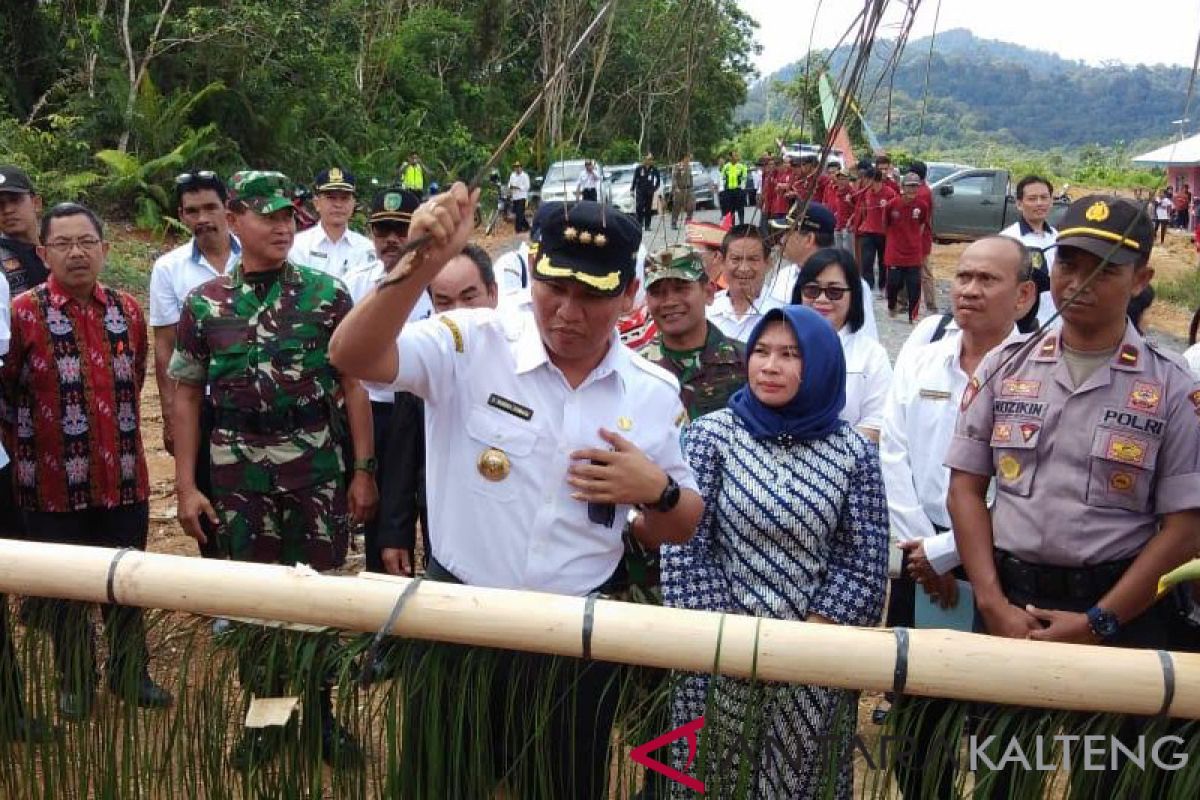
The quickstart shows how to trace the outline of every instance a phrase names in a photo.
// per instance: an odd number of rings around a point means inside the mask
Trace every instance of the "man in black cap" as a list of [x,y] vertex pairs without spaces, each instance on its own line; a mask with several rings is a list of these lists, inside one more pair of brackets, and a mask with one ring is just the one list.
[[349,229],[349,221],[355,210],[356,188],[355,177],[348,171],[335,166],[318,173],[314,181],[314,205],[319,215],[319,224],[297,234],[288,256],[289,263],[311,267],[343,279],[349,268],[375,252],[372,242],[361,234]]
[[45,282],[49,274],[48,268],[35,251],[39,243],[39,222],[42,210],[42,202],[27,174],[15,166],[0,166],[0,266],[8,283],[11,298]]
[[[959,554],[969,576],[982,629],[992,636],[1153,649],[1168,647],[1172,610],[1156,596],[1157,579],[1197,554],[1200,540],[1200,387],[1181,361],[1141,337],[1124,312],[1129,301],[1150,283],[1154,227],[1140,205],[1116,196],[1092,195],[1073,202],[1061,222],[1051,291],[1062,318],[1062,329],[1045,334],[1030,350],[1021,336],[992,351],[979,365],[964,392],[959,419],[944,462],[951,470],[947,504]],[[1020,786],[1003,785],[992,796],[1027,796]],[[994,480],[995,504],[989,511],[987,496]],[[1129,746],[1130,725],[1119,732]],[[1021,777],[1005,773],[1001,785]],[[1148,789],[1142,796],[1164,796]]]
[[[614,326],[636,296],[635,254],[641,238],[637,223],[614,208],[589,201],[542,206],[534,223],[541,231],[541,254],[532,267],[532,310],[473,309],[449,312],[423,322],[405,324],[408,314],[431,279],[462,249],[472,231],[477,196],[460,184],[423,205],[414,216],[411,234],[432,236],[428,249],[403,259],[378,290],[356,307],[335,333],[331,350],[336,368],[363,380],[416,393],[425,399],[428,433],[440,446],[427,457],[432,550],[429,579],[584,596],[606,583],[622,559],[622,524],[631,510],[638,509],[632,532],[649,546],[689,539],[704,507],[680,448],[679,428],[686,419],[676,379],[621,345]],[[613,665],[499,651],[490,684],[491,715],[504,719],[503,700],[515,677],[567,698],[551,704],[548,719],[508,719],[501,743],[524,741],[530,736],[551,774],[509,776],[513,794],[522,797],[522,781],[535,777],[554,785],[553,797],[606,798],[607,750],[616,697],[609,686]],[[442,769],[483,762],[468,755]],[[449,702],[426,695],[416,702]]]

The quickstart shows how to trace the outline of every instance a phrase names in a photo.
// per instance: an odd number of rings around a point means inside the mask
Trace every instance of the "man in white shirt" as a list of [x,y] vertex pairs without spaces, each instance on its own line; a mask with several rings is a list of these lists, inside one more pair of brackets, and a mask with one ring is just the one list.
[[[834,246],[836,231],[836,215],[826,206],[817,202],[810,202],[801,221],[794,224],[791,216],[781,220],[770,220],[769,227],[777,233],[783,232],[780,244],[782,257],[776,269],[768,279],[770,295],[783,304],[799,303],[800,299],[794,296],[796,282],[800,269],[809,258],[820,249]],[[864,279],[860,279],[864,287],[863,301],[864,307],[864,319],[860,333],[874,340],[878,341],[878,331],[870,286]]]
[[[226,274],[240,256],[241,246],[229,230],[226,205],[227,194],[224,182],[212,171],[194,171],[179,175],[176,179],[178,218],[193,234],[191,239],[157,259],[153,265],[149,288],[149,308],[148,321],[154,336],[154,371],[162,408],[164,449],[174,456],[174,435],[173,416],[176,381],[168,376],[167,372],[176,341],[176,330],[186,297],[196,287]],[[196,482],[201,491],[210,494],[208,443],[212,434],[213,410],[207,402],[202,402],[200,414],[200,445],[196,461]],[[215,532],[207,518],[202,518],[206,541],[198,546],[203,557],[222,557]]]
[[1039,292],[1036,318],[1040,324],[1046,324],[1056,311],[1049,290],[1049,276],[1053,272],[1056,252],[1057,231],[1046,221],[1053,206],[1053,186],[1049,180],[1036,175],[1027,175],[1018,182],[1015,191],[1016,203],[1020,216],[1017,221],[1000,232],[1001,234],[1021,241],[1029,250]]
[[519,161],[514,163],[507,184],[510,196],[514,218],[514,232],[520,234],[528,231],[529,227],[526,215],[526,206],[530,184],[529,175],[522,169],[522,165]]
[[343,279],[348,268],[374,253],[372,242],[366,237],[349,229],[348,225],[355,208],[356,184],[353,174],[339,167],[331,167],[317,174],[314,183],[314,206],[319,215],[318,224],[296,235],[288,257],[290,263],[311,267]]
[[707,312],[708,319],[714,323],[726,337],[744,344],[763,315],[786,304],[775,297],[764,284],[769,262],[769,245],[754,225],[735,225],[725,236],[722,242],[719,260],[728,288],[717,293]]
[[[960,564],[946,503],[950,472],[943,464],[970,377],[988,352],[1019,334],[1014,323],[1029,307],[1036,289],[1030,277],[1029,253],[1008,237],[992,236],[973,243],[960,256],[950,294],[959,333],[916,347],[897,361],[884,409],[880,454],[893,540],[904,552],[901,575],[892,581],[886,626],[915,628],[916,585],[920,585],[933,601],[950,608],[959,603],[956,569]],[[897,779],[904,797],[924,797],[936,779],[936,797],[952,797],[953,776],[945,771],[924,770],[919,764],[898,768]],[[919,716],[915,729],[903,733],[918,743],[913,752],[919,759],[933,741],[943,704]]]
[[[649,546],[689,539],[704,507],[680,446],[679,427],[686,418],[674,378],[621,345],[614,329],[619,316],[630,308],[637,288],[633,258],[641,237],[633,218],[590,201],[543,211],[542,254],[533,267],[532,313],[475,309],[452,312],[406,326],[407,313],[443,265],[460,252],[472,231],[476,197],[458,184],[424,204],[413,217],[413,236],[427,233],[434,239],[419,257],[404,259],[383,287],[355,308],[338,329],[330,345],[334,363],[344,373],[424,397],[428,436],[439,444],[427,461],[433,555],[427,575],[431,579],[583,596],[607,582],[623,555],[622,524],[629,510],[640,508],[632,532]],[[552,773],[542,777],[554,786],[548,797],[603,798],[615,697],[602,686],[614,665],[590,661],[585,633],[584,662],[511,654],[509,661],[533,672],[532,686],[545,685],[555,668],[582,682],[543,721],[549,734],[536,740]],[[491,680],[488,705],[500,716],[510,675],[503,670]],[[424,695],[406,701],[436,705],[448,699]],[[445,770],[474,762],[469,752]]]
[[595,169],[593,161],[585,160],[584,168],[581,172],[578,179],[575,194],[577,200],[592,201],[599,201],[598,192],[602,178]]

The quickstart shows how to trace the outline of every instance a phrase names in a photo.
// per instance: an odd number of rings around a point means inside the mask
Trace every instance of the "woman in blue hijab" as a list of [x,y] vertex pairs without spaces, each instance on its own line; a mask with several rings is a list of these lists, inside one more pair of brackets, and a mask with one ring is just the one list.
[[[881,617],[886,583],[887,513],[877,449],[839,416],[845,402],[845,361],[836,332],[819,314],[804,306],[792,305],[768,312],[753,331],[747,345],[748,383],[732,397],[728,408],[700,418],[686,430],[684,447],[705,501],[705,513],[694,537],[687,544],[662,548],[662,581],[665,606],[832,624],[874,626]],[[752,686],[749,681],[721,677],[711,684],[708,676],[690,675],[681,681],[672,695],[672,720],[677,727],[705,715],[706,763],[697,767],[710,795],[721,796],[747,768],[752,796],[767,798],[851,797],[852,778],[850,745],[857,713],[856,693],[805,685]],[[676,767],[688,771],[686,746],[675,749]],[[842,756],[830,756],[840,744]]]

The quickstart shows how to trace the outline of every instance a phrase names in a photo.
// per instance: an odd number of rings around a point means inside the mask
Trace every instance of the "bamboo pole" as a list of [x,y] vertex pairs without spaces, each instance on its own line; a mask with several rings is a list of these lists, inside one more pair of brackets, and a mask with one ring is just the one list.
[[[308,569],[137,552],[88,547],[0,540],[0,591],[106,603],[111,579],[113,597],[123,604],[217,616],[252,617],[375,633],[385,623],[408,579],[369,574],[353,577],[320,575]],[[893,690],[898,642],[893,631],[753,618],[599,600],[595,602],[591,657],[601,660],[744,677],[874,691]],[[906,694],[1084,711],[1156,714],[1164,703],[1164,671],[1155,651],[1023,641],[941,630],[913,630],[909,632]],[[586,598],[465,586],[424,581],[413,594],[390,632],[406,637],[581,657]],[[1174,693],[1170,715],[1200,720],[1200,654],[1173,653]]]

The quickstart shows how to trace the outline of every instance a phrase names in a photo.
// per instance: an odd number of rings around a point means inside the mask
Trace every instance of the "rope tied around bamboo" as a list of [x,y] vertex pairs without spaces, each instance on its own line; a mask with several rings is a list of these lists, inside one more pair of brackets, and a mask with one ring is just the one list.
[[[590,654],[593,659],[660,668],[881,692],[893,690],[900,679],[906,694],[1068,710],[1200,718],[1200,654],[1194,654],[1014,640],[945,630],[909,630],[900,638],[891,630],[825,625],[641,605],[605,600],[424,581],[407,601],[390,632],[395,636],[583,658],[591,620]],[[376,634],[396,607],[397,597],[414,579],[364,573],[356,577],[320,575],[307,568],[208,560],[136,551],[0,540],[0,591],[100,603],[109,602],[213,616],[245,617]],[[907,664],[897,644],[907,639]]]

